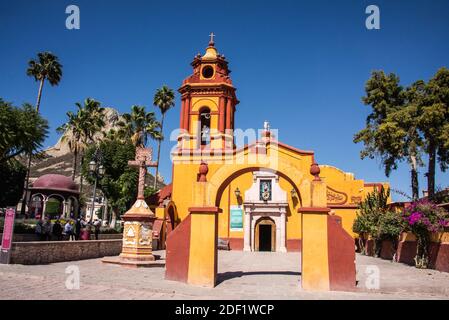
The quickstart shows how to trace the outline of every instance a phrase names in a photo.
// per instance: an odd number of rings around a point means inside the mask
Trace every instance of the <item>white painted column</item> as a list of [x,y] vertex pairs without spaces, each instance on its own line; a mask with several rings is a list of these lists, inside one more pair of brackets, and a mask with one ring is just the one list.
[[105,226],[107,225],[108,217],[108,201],[107,197],[104,197],[104,208],[102,218],[102,225]]
[[42,209],[41,220],[45,220],[45,213],[47,205],[47,203],[48,199],[44,199]]
[[251,216],[251,226],[250,241],[251,251],[255,252],[255,229],[256,221],[261,217],[257,216],[254,216],[254,212]]
[[63,218],[67,218],[67,213],[69,206],[69,201],[64,201],[63,204],[63,211],[62,216]]
[[285,253],[287,252],[286,245],[286,211],[284,210],[281,211],[280,220],[280,246],[279,251]]
[[244,246],[243,251],[251,251],[251,214],[249,210],[245,210],[244,232]]
[[275,228],[276,234],[275,232],[276,237],[275,241],[276,246],[275,248],[275,252],[281,252],[281,248],[282,244],[281,245],[282,231],[282,226],[281,215],[278,216],[280,217],[272,216],[271,217],[275,223]]

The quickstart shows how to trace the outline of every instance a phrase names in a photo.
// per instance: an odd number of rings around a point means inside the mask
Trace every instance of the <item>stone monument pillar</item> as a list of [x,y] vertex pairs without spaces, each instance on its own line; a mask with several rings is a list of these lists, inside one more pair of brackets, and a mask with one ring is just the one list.
[[138,193],[137,199],[133,206],[128,210],[122,218],[125,222],[124,225],[122,250],[119,259],[113,258],[105,258],[102,262],[109,263],[113,263],[138,267],[152,266],[155,265],[155,257],[152,252],[153,224],[156,218],[155,214],[151,211],[145,200],[144,193],[145,179],[147,168],[156,166],[156,162],[152,162],[152,149],[140,147],[136,149],[136,159],[127,163],[131,166],[139,168]]

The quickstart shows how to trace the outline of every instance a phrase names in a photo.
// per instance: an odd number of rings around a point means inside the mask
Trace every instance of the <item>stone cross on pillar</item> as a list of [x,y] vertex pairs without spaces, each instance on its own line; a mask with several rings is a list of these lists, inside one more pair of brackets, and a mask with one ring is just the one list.
[[157,162],[152,162],[152,149],[137,147],[135,160],[129,161],[128,165],[139,168],[138,195],[137,199],[133,206],[123,215],[124,224],[122,253],[120,255],[121,262],[125,264],[137,266],[146,266],[151,265],[155,258],[152,253],[153,228],[153,224],[156,217],[145,201],[144,192],[146,171],[147,173],[147,167],[157,166]]
[[147,167],[156,167],[157,163],[152,161],[152,149],[148,148],[136,147],[136,155],[135,160],[128,161],[128,165],[132,167],[139,167],[138,193],[137,198],[139,200],[144,200],[144,196],[145,178],[147,170]]

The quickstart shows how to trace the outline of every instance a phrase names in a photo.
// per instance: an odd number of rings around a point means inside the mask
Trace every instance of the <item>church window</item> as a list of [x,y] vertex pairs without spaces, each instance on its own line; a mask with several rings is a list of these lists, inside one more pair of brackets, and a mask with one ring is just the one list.
[[210,121],[211,117],[210,110],[209,108],[202,108],[200,112],[200,118],[201,138],[201,144],[202,146],[209,145],[210,143]]
[[214,74],[214,70],[212,66],[204,66],[202,70],[202,74],[204,78],[208,79],[212,78]]

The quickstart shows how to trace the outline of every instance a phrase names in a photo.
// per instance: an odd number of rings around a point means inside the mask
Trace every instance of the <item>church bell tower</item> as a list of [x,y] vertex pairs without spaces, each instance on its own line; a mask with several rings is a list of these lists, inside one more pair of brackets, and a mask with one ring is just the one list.
[[181,133],[178,138],[178,148],[185,150],[209,150],[213,151],[233,149],[235,147],[233,134],[234,128],[234,118],[236,106],[239,102],[236,97],[235,90],[229,75],[231,72],[228,67],[228,63],[224,55],[218,53],[214,41],[214,35],[212,32],[209,44],[204,55],[197,54],[191,64],[193,68],[193,74],[186,78],[179,90],[182,99],[182,103],[180,119],[180,125]]

